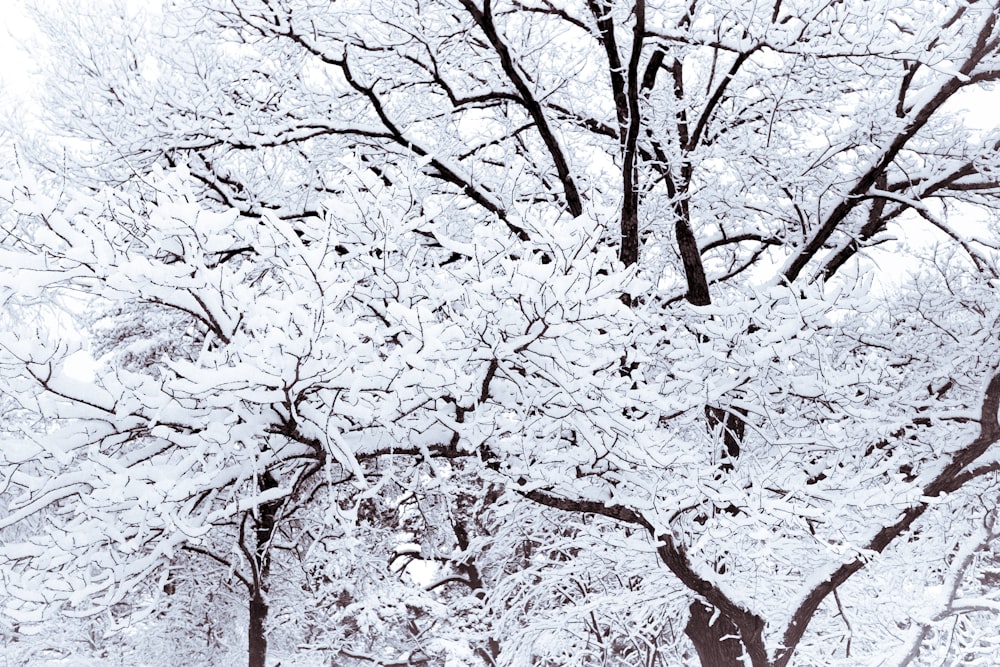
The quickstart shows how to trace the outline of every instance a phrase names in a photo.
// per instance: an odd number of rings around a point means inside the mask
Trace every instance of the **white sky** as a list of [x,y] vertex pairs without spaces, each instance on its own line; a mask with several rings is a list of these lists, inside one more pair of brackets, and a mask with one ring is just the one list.
[[31,62],[27,53],[18,47],[18,41],[33,30],[33,25],[24,8],[24,0],[0,0],[0,97],[5,108],[10,101],[11,94],[21,94],[29,90],[31,79]]

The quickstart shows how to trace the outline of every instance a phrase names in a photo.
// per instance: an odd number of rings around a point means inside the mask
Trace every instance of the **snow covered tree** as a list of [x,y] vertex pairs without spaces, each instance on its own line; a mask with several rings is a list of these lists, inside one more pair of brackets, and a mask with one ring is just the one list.
[[[961,650],[986,651],[973,614],[993,614],[992,591],[979,589],[996,508],[998,415],[997,133],[964,126],[959,106],[1000,78],[1000,6],[985,2],[663,2],[308,2],[304,0],[190,0],[137,16],[132,8],[41,21],[60,48],[51,63],[53,127],[71,138],[68,174],[82,187],[115,186],[63,211],[20,197],[36,227],[4,238],[3,266],[17,273],[17,293],[84,292],[135,324],[128,348],[142,364],[121,363],[84,388],[58,372],[62,348],[34,335],[5,338],[6,392],[61,427],[5,451],[5,475],[22,495],[5,524],[56,507],[45,548],[6,546],[20,573],[50,597],[81,607],[113,604],[185,546],[235,528],[254,603],[265,606],[272,538],[284,511],[309,489],[345,479],[352,493],[316,496],[347,526],[362,504],[396,482],[365,466],[386,456],[408,458],[437,479],[455,540],[426,536],[455,573],[475,561],[480,603],[519,646],[484,631],[480,658],[500,664],[643,664],[666,657],[708,665],[848,664],[898,651],[902,660],[951,649],[941,625],[965,601]],[[512,559],[522,518],[570,513],[566,528],[526,556]],[[919,581],[932,615],[885,601],[889,581]],[[640,614],[620,624],[602,590],[643,602]],[[462,480],[482,480],[492,504],[464,503]],[[173,341],[144,344],[151,320],[178,332]],[[560,591],[563,616],[524,592]],[[471,517],[485,530],[466,540]],[[913,627],[901,641],[886,628]],[[600,559],[596,543],[615,547]]]

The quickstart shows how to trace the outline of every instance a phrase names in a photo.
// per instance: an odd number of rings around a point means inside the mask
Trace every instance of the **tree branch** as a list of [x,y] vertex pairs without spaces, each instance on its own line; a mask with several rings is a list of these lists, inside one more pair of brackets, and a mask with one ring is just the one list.
[[[1000,419],[997,414],[1000,409],[1000,371],[990,378],[985,391],[981,407],[979,436],[968,445],[957,452],[949,463],[923,489],[922,497],[932,499],[953,492],[977,475],[966,470],[969,465],[981,456],[1000,439]],[[809,592],[795,611],[784,633],[781,646],[774,661],[774,667],[785,667],[790,660],[810,621],[823,600],[866,564],[867,559],[859,557],[835,570],[827,579]],[[880,553],[911,526],[931,506],[929,501],[925,500],[905,510],[896,522],[879,530],[863,550],[867,553]]]
[[494,22],[491,7],[491,0],[484,0],[483,9],[479,9],[473,0],[461,0],[461,4],[469,13],[486,36],[500,60],[502,69],[517,92],[522,102],[535,124],[552,160],[563,187],[566,203],[571,216],[576,217],[582,214],[583,209],[582,200],[569,168],[564,152],[544,114],[544,110],[515,64],[510,50],[501,37]]
[[998,16],[996,11],[990,12],[978,34],[976,42],[956,74],[947,79],[921,108],[916,111],[874,162],[857,180],[855,184],[833,209],[811,238],[787,265],[783,272],[784,280],[790,283],[797,279],[805,267],[825,245],[827,241],[858,204],[860,200],[886,171],[909,141],[925,126],[933,114],[958,91],[968,84],[969,78],[978,64],[997,48],[996,39],[991,38],[996,27]]

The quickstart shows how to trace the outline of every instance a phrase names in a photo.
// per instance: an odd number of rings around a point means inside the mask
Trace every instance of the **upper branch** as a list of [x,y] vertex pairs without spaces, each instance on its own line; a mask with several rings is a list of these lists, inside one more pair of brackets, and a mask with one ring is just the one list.
[[[430,175],[455,186],[473,201],[495,215],[521,240],[528,240],[528,234],[524,229],[509,220],[504,206],[486,187],[474,182],[471,175],[465,173],[459,165],[447,162],[429,151],[405,132],[390,115],[381,97],[373,85],[366,85],[358,79],[350,64],[346,48],[341,56],[331,54],[320,48],[309,38],[295,29],[291,22],[276,19],[263,25],[246,16],[240,16],[248,25],[265,35],[272,35],[289,39],[325,64],[339,69],[345,81],[353,90],[364,98],[384,129],[384,133],[367,131],[362,136],[370,138],[383,138],[394,143],[416,156],[427,158],[432,171]],[[358,134],[346,128],[336,128],[346,134]],[[497,99],[497,94],[491,94],[489,99]],[[468,100],[456,100],[464,103]]]
[[570,171],[567,159],[546,117],[541,103],[535,97],[524,76],[519,70],[508,47],[501,37],[494,22],[491,6],[491,0],[485,0],[481,11],[472,0],[461,0],[462,5],[469,13],[486,36],[499,58],[503,71],[517,92],[522,103],[534,122],[552,160],[563,188],[567,206],[571,215],[577,217],[582,214],[583,208],[581,196]]
[[829,239],[889,167],[909,141],[925,126],[935,112],[957,92],[971,82],[971,76],[982,61],[997,50],[999,38],[994,36],[997,24],[998,15],[995,11],[989,13],[978,34],[975,43],[956,74],[948,78],[928,100],[925,104],[912,112],[909,120],[892,139],[874,162],[857,180],[855,184],[834,208],[809,240],[787,265],[783,273],[786,282],[794,282],[805,267],[825,245]]
[[689,151],[694,150],[698,145],[717,107],[722,100],[729,85],[743,65],[761,45],[757,45],[739,54],[707,102],[685,147]]
[[588,0],[588,7],[596,22],[598,40],[604,48],[608,62],[609,74],[619,127],[619,140],[624,141],[629,115],[629,104],[626,94],[626,83],[623,74],[623,68],[618,49],[614,23],[608,5],[602,0]]
[[620,259],[627,266],[637,263],[639,258],[639,244],[638,221],[639,194],[636,179],[637,142],[642,121],[639,94],[640,78],[639,67],[645,29],[645,0],[636,0],[634,10],[635,22],[632,48],[627,71],[627,122],[623,144],[623,205],[621,219],[621,236]]

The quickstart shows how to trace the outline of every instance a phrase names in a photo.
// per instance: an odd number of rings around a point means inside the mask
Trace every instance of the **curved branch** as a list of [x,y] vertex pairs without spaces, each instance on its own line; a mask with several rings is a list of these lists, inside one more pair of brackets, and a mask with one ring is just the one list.
[[750,232],[717,239],[710,241],[703,245],[700,252],[704,254],[716,248],[728,245],[741,243],[749,241],[755,241],[763,245],[782,245],[782,240],[772,237],[766,237],[756,233]]
[[762,637],[764,622],[762,618],[735,603],[717,586],[696,572],[683,549],[676,543],[672,535],[662,533],[637,510],[623,505],[610,505],[599,501],[565,498],[541,489],[518,490],[520,495],[539,504],[563,511],[598,515],[644,528],[658,544],[657,552],[661,560],[684,585],[732,620],[740,631],[741,638],[754,666],[768,664]]
[[211,559],[227,568],[246,588],[252,594],[253,590],[253,586],[229,561],[206,549],[189,544],[184,544],[182,549]]
[[[968,445],[957,452],[950,463],[923,488],[922,498],[933,499],[955,491],[972,478],[981,474],[980,469],[966,471],[967,467],[982,455],[1000,439],[1000,419],[997,414],[1000,409],[1000,372],[996,372],[988,382],[981,405],[980,424],[980,434]],[[865,566],[867,560],[860,557],[841,566],[808,593],[795,611],[784,633],[781,646],[773,663],[774,667],[785,667],[789,662],[810,621],[823,600],[854,574]],[[866,553],[880,553],[911,526],[931,506],[929,500],[925,500],[904,511],[896,522],[879,530],[864,549]]]

